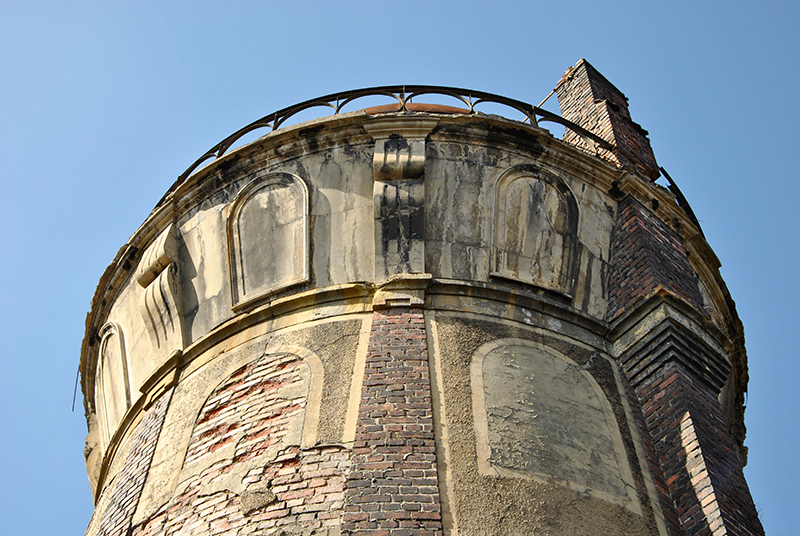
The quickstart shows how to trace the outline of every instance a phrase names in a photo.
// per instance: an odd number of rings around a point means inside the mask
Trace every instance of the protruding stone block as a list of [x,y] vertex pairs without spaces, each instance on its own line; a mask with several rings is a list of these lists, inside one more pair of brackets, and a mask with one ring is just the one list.
[[394,307],[422,307],[424,304],[425,290],[433,278],[430,274],[401,274],[391,278],[388,282],[384,283],[376,292],[373,299],[373,309],[380,309]]
[[375,138],[375,151],[373,159],[375,219],[375,278],[380,281],[399,273],[423,273],[425,269],[424,173],[425,169],[425,138],[438,123],[438,119],[402,115],[370,121],[364,127]]
[[169,354],[184,347],[183,335],[182,308],[179,280],[177,232],[174,224],[169,224],[159,235],[154,242],[145,252],[137,270],[137,281],[144,289],[140,309],[141,315],[151,340],[152,345],[156,352]]
[[374,120],[368,123],[363,127],[375,138],[375,149],[373,161],[375,181],[420,179],[424,178],[426,148],[425,143],[426,137],[438,123],[438,119],[432,118],[422,118],[414,116],[393,116],[395,117]]

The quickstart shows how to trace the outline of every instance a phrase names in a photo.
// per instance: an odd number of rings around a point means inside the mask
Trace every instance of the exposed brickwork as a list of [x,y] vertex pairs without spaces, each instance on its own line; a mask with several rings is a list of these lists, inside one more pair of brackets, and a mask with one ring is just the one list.
[[764,534],[742,471],[737,449],[724,421],[720,405],[707,388],[694,382],[689,373],[673,363],[638,385],[636,389],[656,452],[683,530],[685,535],[743,535]]
[[294,354],[280,355],[267,355],[239,369],[209,396],[195,426],[184,464],[190,466],[206,456],[236,440],[236,462],[242,462],[261,454],[273,445],[280,445],[292,418],[302,418],[307,396],[288,398],[280,396],[280,390],[301,380],[301,360]]
[[[648,177],[655,179],[659,176],[658,166],[645,130],[631,119],[628,109],[627,97],[583,59],[565,73],[556,88],[562,116],[615,145],[616,149],[610,152],[601,149],[601,155],[620,165],[632,166]],[[564,136],[565,141],[591,153],[592,149],[582,137],[567,129]]]
[[284,438],[305,409],[307,395],[283,389],[301,382],[302,360],[291,354],[269,354],[235,371],[209,396],[197,420],[184,465],[189,468],[223,448],[232,448],[233,456],[216,461],[179,486],[180,493],[150,519],[134,528],[133,536],[168,536],[190,527],[192,535],[221,535],[280,534],[282,529],[309,535],[338,534],[344,502],[345,476],[349,470],[351,453],[342,446],[319,446],[304,450],[296,445],[284,445]]
[[[116,536],[127,535],[147,476],[172,392],[168,390],[156,401],[134,431],[132,440],[122,468],[110,490],[110,497],[106,500],[102,496],[98,504],[106,504],[99,518],[99,524],[94,517],[87,531],[87,536]],[[95,512],[96,516],[101,511],[99,507]]]
[[605,318],[613,319],[636,302],[639,298],[650,295],[657,287],[662,286],[685,299],[699,310],[703,311],[703,302],[698,285],[698,279],[689,262],[687,254],[679,236],[633,198],[629,197],[620,202],[612,243],[608,296],[609,304]]
[[651,438],[647,423],[638,402],[638,398],[630,382],[623,378],[627,398],[631,403],[631,408],[638,432],[641,439],[640,443],[647,461],[656,491],[667,531],[670,536],[683,536],[679,519],[673,503],[671,495],[664,476],[660,462]]
[[374,312],[354,445],[353,469],[348,478],[343,533],[391,536],[442,535],[441,513],[434,442],[433,417],[425,325],[422,310],[414,308],[400,308]]
[[[189,527],[193,536],[241,536],[255,534],[282,534],[282,527],[290,534],[319,535],[338,535],[345,490],[345,475],[350,465],[350,452],[339,446],[327,446],[302,450],[297,447],[291,447],[282,452],[268,465],[254,469],[241,477],[252,486],[251,497],[261,494],[260,507],[252,511],[247,510],[248,494],[238,495],[227,489],[206,493],[202,487],[220,476],[221,467],[214,467],[191,482],[186,491],[175,498],[151,519],[134,528],[132,536],[172,536]],[[237,464],[226,466],[230,470],[235,470]]]

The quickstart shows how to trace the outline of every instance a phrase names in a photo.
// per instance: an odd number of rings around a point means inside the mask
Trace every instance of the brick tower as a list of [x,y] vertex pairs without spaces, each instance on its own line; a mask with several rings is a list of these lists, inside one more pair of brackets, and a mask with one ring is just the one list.
[[[86,461],[96,509],[86,536],[261,535],[629,535],[764,534],[741,470],[745,460],[743,410],[747,365],[741,325],[714,256],[681,194],[654,184],[660,173],[645,131],[630,119],[626,97],[583,59],[563,76],[556,89],[563,117],[506,97],[465,90],[419,86],[373,88],[320,97],[265,116],[220,142],[180,177],[104,272],[92,303],[80,361],[88,427]],[[395,103],[346,113],[342,106],[366,95],[387,95]],[[525,115],[525,123],[479,112],[474,106],[488,100]],[[333,106],[334,115],[292,126],[294,113],[322,104]],[[253,143],[231,150],[239,138],[261,127],[269,132]],[[539,125],[546,121],[562,123],[567,133],[560,141]],[[450,98],[457,106],[415,102],[433,94]]]

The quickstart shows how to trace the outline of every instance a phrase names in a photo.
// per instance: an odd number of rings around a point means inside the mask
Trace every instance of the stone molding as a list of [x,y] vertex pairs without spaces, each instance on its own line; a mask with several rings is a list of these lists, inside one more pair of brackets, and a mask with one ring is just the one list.
[[136,276],[137,281],[144,290],[141,300],[140,312],[155,351],[167,349],[167,353],[184,348],[185,344],[183,333],[183,318],[180,293],[178,260],[177,228],[172,222],[157,237],[153,243],[145,251],[138,265]]
[[[719,262],[669,192],[633,169],[592,156],[534,126],[486,115],[406,112],[354,112],[281,129],[226,154],[173,186],[108,267],[92,300],[81,357],[84,393],[101,392],[103,354],[109,323],[118,322],[125,331],[130,378],[115,386],[114,418],[98,425],[94,393],[87,403],[89,465],[96,499],[116,487],[128,446],[161,398],[175,390],[135,516],[149,536],[165,531],[196,531],[182,514],[211,518],[209,507],[229,492],[237,509],[225,522],[237,519],[239,500],[249,529],[271,533],[276,526],[253,523],[282,500],[291,501],[291,515],[274,513],[287,527],[320,502],[347,515],[348,530],[457,530],[456,511],[465,530],[515,530],[528,522],[569,519],[613,535],[622,517],[640,533],[662,533],[652,488],[667,488],[660,459],[673,451],[655,451],[647,425],[672,426],[677,410],[653,406],[673,402],[646,392],[677,374],[703,400],[717,401],[746,390],[746,366],[736,312],[717,271]],[[303,360],[303,374],[284,383],[310,390],[304,415],[287,428],[260,434],[266,443],[288,437],[292,452],[244,452],[252,446],[235,418],[214,432],[242,446],[241,451],[221,442],[198,455],[179,444],[204,400],[231,360],[281,347],[305,347],[321,357]],[[645,250],[644,258],[660,249],[682,252],[681,274],[701,274],[697,296],[670,285],[668,278],[626,272],[616,287],[639,290],[607,318],[612,237],[624,207],[639,204],[666,238]],[[545,412],[552,406],[532,394],[534,388],[575,409],[557,419],[562,424],[586,417],[569,439],[598,454],[589,465],[576,450],[564,458],[581,460],[574,472],[542,469],[526,447],[537,439],[535,422],[507,420],[523,430],[509,440],[498,431],[507,421],[485,407],[517,410],[515,392]],[[303,488],[328,486],[314,479],[283,491],[272,489],[267,472],[323,464],[329,449],[343,487],[308,495],[302,505],[291,495]],[[609,458],[620,453],[603,429],[611,406],[636,490],[631,496],[630,479],[586,479],[584,468],[617,474]],[[496,346],[484,350],[487,395],[471,361],[483,343],[527,339],[499,357]],[[226,478],[209,486],[203,479],[238,456],[249,483]],[[493,511],[490,503],[464,499],[471,494],[492,501],[499,485],[514,498],[515,511]],[[382,486],[420,486],[416,478],[427,480],[419,497],[384,500]],[[475,458],[474,445],[483,453],[497,447],[529,460],[516,465],[511,457]],[[551,341],[557,360],[526,350]],[[454,432],[440,449],[438,432],[449,416]],[[469,444],[458,455],[447,461],[447,449],[465,439]],[[503,355],[524,374],[500,373]],[[709,448],[708,474],[712,473],[719,444]],[[100,449],[101,425],[114,431]],[[555,396],[550,387],[557,381],[570,385]],[[589,426],[601,439],[581,441],[591,435],[581,426]],[[350,504],[331,506],[340,492]],[[446,335],[437,348],[437,321]],[[734,455],[717,466],[737,467]],[[608,99],[586,106],[609,109]],[[503,265],[497,255],[518,256]],[[209,472],[194,475],[192,463]],[[655,475],[649,482],[644,457]],[[200,485],[202,502],[192,502]],[[489,431],[501,438],[488,444]]]
[[[575,283],[578,255],[578,224],[579,218],[578,207],[573,193],[563,181],[535,164],[522,164],[508,169],[499,176],[494,187],[494,210],[490,235],[492,258],[492,270],[489,276],[507,279],[537,286],[572,298]],[[509,229],[519,236],[518,240],[525,243],[531,227],[540,232],[535,244],[554,242],[553,234],[561,239],[560,258],[551,281],[541,276],[535,278],[531,273],[526,277],[521,276],[519,268],[509,268],[508,251],[513,250],[523,257],[524,248],[511,248],[507,242]],[[545,204],[546,194],[542,193],[534,200],[539,202],[536,206],[520,208],[520,213],[527,213],[529,226],[511,227],[509,220],[514,219],[508,213],[509,203],[515,204],[518,200],[516,195],[513,200],[508,198],[509,186],[519,180],[530,180],[543,183],[546,190],[551,190],[559,201],[558,209],[564,209],[564,222],[557,226],[545,213],[539,222],[530,221],[532,213],[544,209],[539,204]],[[540,249],[529,253],[535,256],[530,264],[535,267],[540,267],[547,258],[547,252]]]
[[373,162],[373,173],[376,181],[404,180],[424,179],[425,165],[425,141],[427,136],[439,122],[439,118],[424,117],[404,114],[372,120],[364,124],[364,129],[375,139],[375,146]]
[[[473,353],[470,368],[470,382],[472,393],[472,405],[475,433],[478,470],[482,475],[533,479],[544,483],[557,482],[563,486],[622,506],[641,516],[642,509],[635,490],[635,485],[623,442],[613,411],[602,388],[590,373],[567,356],[540,343],[524,339],[504,338],[491,341],[482,345]],[[506,347],[523,347],[544,357],[561,362],[580,374],[583,379],[583,387],[589,386],[602,409],[612,451],[602,453],[607,456],[604,473],[613,468],[609,462],[616,462],[620,487],[625,493],[612,493],[607,490],[598,489],[598,485],[589,485],[588,471],[584,474],[572,458],[572,480],[566,480],[566,467],[555,465],[551,468],[560,474],[508,468],[493,464],[490,431],[485,381],[486,370],[484,365],[486,357],[496,350],[502,351]],[[588,419],[578,417],[578,425],[587,424]],[[576,482],[575,474],[585,477],[585,482]],[[600,462],[593,459],[594,471]],[[547,456],[547,452],[540,452],[540,459]],[[571,385],[574,390],[578,385]],[[541,416],[546,419],[547,414]]]
[[391,278],[386,282],[380,285],[375,292],[372,302],[373,310],[395,307],[423,307],[425,300],[425,291],[432,280],[431,274],[399,274]]
[[151,245],[146,250],[139,262],[136,273],[137,281],[141,287],[145,288],[162,272],[172,263],[178,259],[178,247],[176,237],[176,227],[174,223],[171,223],[159,234]]
[[[132,387],[130,383],[128,362],[122,328],[116,322],[107,322],[100,331],[99,335],[100,341],[96,363],[96,372],[100,382],[99,386],[95,383],[90,395],[96,410],[98,409],[98,393],[104,402],[114,397],[107,393],[105,389],[111,389],[114,385],[107,385],[103,378],[109,378],[110,383],[123,388],[124,392],[124,401],[125,407],[123,412],[114,423],[109,421],[113,418],[109,409],[104,403],[102,407],[103,423],[101,437],[103,450],[108,447],[117,427],[124,418],[124,414],[132,405]],[[108,363],[104,357],[107,348],[111,351],[109,358],[118,357],[118,363]],[[115,368],[119,377],[113,379]],[[106,368],[110,369],[106,375]]]

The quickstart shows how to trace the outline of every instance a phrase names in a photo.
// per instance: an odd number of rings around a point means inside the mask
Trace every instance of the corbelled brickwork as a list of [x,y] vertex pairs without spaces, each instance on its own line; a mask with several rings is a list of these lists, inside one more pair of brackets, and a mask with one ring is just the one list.
[[430,536],[442,534],[440,496],[438,487],[433,425],[433,416],[425,324],[422,311],[418,308],[399,308],[375,312],[370,337],[355,439],[352,471],[348,477],[343,529],[345,533],[393,536]]
[[633,198],[629,197],[619,203],[618,216],[613,236],[610,266],[607,319],[613,319],[636,303],[640,298],[650,295],[660,286],[677,294],[702,311],[703,303],[698,286],[697,276],[692,268],[680,237]]
[[[717,397],[730,371],[730,363],[679,322],[668,320],[651,328],[638,344],[620,357],[620,362],[636,392],[632,400],[637,400],[647,426],[642,432],[651,470],[668,531],[674,535],[727,534],[764,534],[743,476],[741,460],[722,413]],[[608,320],[613,320],[637,306],[643,298],[653,296],[661,287],[681,298],[696,311],[704,312],[698,281],[679,236],[637,201],[629,197],[620,202],[613,238],[610,263]]]
[[[108,536],[127,536],[148,472],[161,428],[172,393],[171,389],[162,395],[152,406],[133,434],[129,450],[125,458],[124,464],[112,487],[108,499],[101,497],[98,502],[98,507],[87,531],[87,535]],[[101,507],[104,503],[106,508]]]
[[687,371],[676,365],[671,365],[639,386],[637,390],[659,460],[685,535],[752,535],[764,533],[743,475],[737,449],[724,421],[719,403],[706,388],[698,386]]
[[[660,174],[646,131],[639,125],[632,121],[628,108],[628,101],[626,96],[585,60],[581,59],[577,64],[566,71],[556,88],[562,116],[606,140],[612,143],[615,147],[612,151],[600,150],[601,154],[620,165],[632,166],[645,176],[656,179]],[[565,133],[564,140],[574,145],[591,151],[587,141],[568,129]]]

